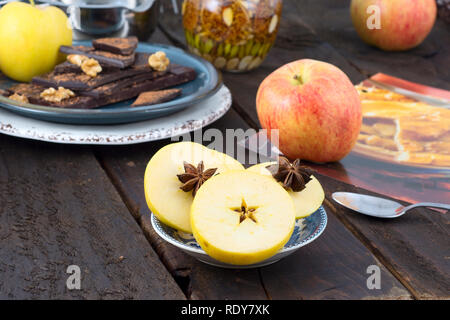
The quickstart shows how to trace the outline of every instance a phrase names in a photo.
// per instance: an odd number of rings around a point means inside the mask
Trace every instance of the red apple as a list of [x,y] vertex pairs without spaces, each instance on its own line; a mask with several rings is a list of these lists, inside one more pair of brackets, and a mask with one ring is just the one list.
[[258,89],[256,102],[258,117],[263,128],[267,129],[269,140],[272,135],[271,130],[279,129],[279,142],[278,147],[283,154],[292,159],[298,158],[315,162],[327,162],[338,161],[347,155],[353,147],[358,136],[362,120],[361,102],[358,93],[349,79],[340,69],[328,63],[307,59],[289,63],[276,70],[263,81]]
[[[399,51],[411,49],[421,44],[430,32],[435,22],[437,13],[437,8],[435,0],[352,0],[350,10],[353,23],[359,36],[367,43],[387,51]],[[379,28],[374,28],[374,19],[379,15]]]

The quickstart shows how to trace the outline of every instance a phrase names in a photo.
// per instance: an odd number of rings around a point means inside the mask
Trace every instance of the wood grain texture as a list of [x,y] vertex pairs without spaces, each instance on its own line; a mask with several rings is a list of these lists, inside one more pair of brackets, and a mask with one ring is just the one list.
[[[167,139],[165,140],[131,146],[103,147],[96,148],[97,158],[112,180],[129,210],[142,229],[148,241],[157,253],[159,257],[182,289],[187,297],[191,299],[266,299],[267,297],[261,284],[260,276],[257,270],[244,271],[236,270],[226,270],[208,266],[198,262],[193,258],[171,245],[162,240],[155,232],[151,225],[150,218],[150,212],[145,201],[143,185],[143,179],[146,166],[152,155],[171,141]],[[221,119],[209,127],[220,128],[223,132],[227,128],[246,127],[245,123],[234,111],[230,111]],[[170,44],[167,38],[160,30],[156,30],[150,40],[155,43]]]
[[[380,257],[403,282],[418,299],[437,298],[449,298],[449,283],[450,265],[448,255],[450,245],[448,215],[437,214],[430,210],[418,209],[411,215],[403,217],[399,220],[386,222],[351,213],[340,206],[336,213],[343,222]],[[444,21],[438,20],[428,38],[417,48],[404,52],[385,52],[367,45],[359,39],[352,25],[347,1],[328,0],[322,1],[306,0],[301,2],[295,1],[286,1],[290,12],[295,12],[308,28],[313,31],[317,38],[328,43],[343,56],[364,75],[371,75],[378,72],[382,72],[427,85],[450,89],[450,72],[448,67],[450,63],[450,29]],[[331,190],[350,190],[367,193],[367,191],[324,177]],[[317,19],[317,12],[321,12],[322,19]],[[350,75],[354,83],[359,82]]]
[[[185,290],[189,297],[196,299],[263,299],[267,298],[306,299],[330,299],[343,298],[352,299],[375,298],[403,299],[410,298],[409,293],[329,211],[330,222],[323,236],[317,240],[318,245],[305,247],[284,261],[263,269],[243,270],[228,270],[208,266],[184,254],[179,250],[161,240],[151,227],[149,211],[145,202],[143,187],[143,178],[146,165],[152,155],[163,146],[170,142],[166,140],[155,143],[138,146],[122,147],[113,151],[106,148],[96,149],[99,159],[119,190],[124,200],[137,218],[153,246],[174,276]],[[226,116],[205,129],[214,128],[223,132],[227,129],[235,128],[248,129],[247,125],[240,119],[234,111],[230,110]],[[368,276],[365,272],[368,265],[380,265],[383,282],[382,290],[367,290],[366,281]],[[303,254],[305,249],[309,258],[305,260]]]
[[[363,244],[356,240],[353,236],[339,221],[333,214],[330,206],[325,206],[329,221],[326,229],[320,238],[274,265],[262,268],[262,275],[265,287],[273,299],[411,299],[411,295],[367,249]],[[368,289],[367,280],[371,274],[366,272],[369,266],[376,266],[380,268],[381,289]]]
[[[242,117],[255,127],[259,126],[255,105],[255,97],[259,84],[270,73],[284,64],[293,61],[306,58],[324,61],[334,64],[347,74],[354,84],[359,83],[370,75],[381,72],[427,85],[435,86],[445,89],[450,89],[450,69],[445,66],[450,66],[450,29],[447,24],[439,19],[429,36],[421,46],[405,52],[385,52],[365,44],[358,36],[351,22],[348,0],[327,0],[323,1],[309,0],[305,1],[285,0],[283,4],[283,11],[276,43],[261,66],[257,69],[243,74],[224,73],[224,81],[231,90],[236,101],[235,107]],[[161,26],[168,36],[178,45],[185,46],[184,34],[181,28],[181,17],[169,13],[161,17]]]
[[[0,299],[27,298],[111,299],[134,298],[157,299],[211,299],[396,299],[422,298],[449,298],[449,241],[448,216],[426,210],[416,210],[398,220],[386,222],[357,215],[327,200],[328,227],[319,239],[278,263],[264,268],[251,270],[228,270],[211,267],[201,263],[160,239],[153,230],[143,192],[144,171],[149,158],[170,140],[129,146],[95,148],[95,154],[107,176],[88,148],[53,145],[0,136]],[[284,16],[276,45],[260,69],[241,75],[225,74],[225,82],[231,89],[234,98],[233,109],[210,127],[223,132],[227,129],[258,127],[254,101],[258,83],[272,71],[286,62],[302,58],[312,58],[330,62],[344,70],[354,82],[360,82],[367,74],[382,71],[427,84],[448,88],[448,67],[448,47],[442,40],[449,35],[440,22],[423,46],[411,52],[387,55],[360,42],[350,28],[345,12],[348,1],[303,1],[285,0]],[[78,264],[82,270],[82,291],[68,291],[65,286],[67,265]],[[367,192],[323,176],[319,176],[329,199],[330,193],[339,190]],[[369,290],[366,286],[368,265],[379,265],[381,272],[381,290]],[[165,32],[180,31],[171,35],[178,45],[183,42],[179,20],[165,14],[162,21]],[[167,44],[167,39],[157,31],[151,41]]]
[[[449,27],[442,21],[438,20],[430,35],[422,45],[410,51],[397,53],[388,53],[366,45],[359,39],[351,23],[349,12],[349,0],[302,1],[285,0],[280,29],[276,43],[261,68],[245,74],[224,74],[225,83],[230,87],[235,101],[233,106],[252,127],[259,128],[255,107],[255,96],[260,82],[271,72],[285,63],[303,58],[311,58],[326,61],[339,66],[355,84],[377,72],[383,72],[421,83],[448,89],[450,84],[449,72],[450,56]],[[411,216],[403,222],[392,222],[388,224],[354,215],[348,215],[348,212],[340,208],[333,213],[355,235],[395,274],[416,298],[448,298],[448,229],[448,220],[443,216],[430,216],[430,210],[418,210],[414,212],[416,219]],[[164,16],[162,22],[162,28],[179,46],[184,44],[183,34],[175,26],[180,24],[179,17]],[[350,185],[327,178],[325,184],[328,194],[334,191],[355,188]],[[329,166],[339,166],[338,162]]]
[[355,213],[331,201],[331,190],[353,192],[378,196],[386,197],[357,187],[341,183],[331,178],[321,175],[320,177],[323,184],[327,186],[326,196],[336,207],[335,213],[339,218],[375,254],[409,289],[417,299],[450,299],[450,258],[449,254],[450,242],[450,219],[448,213],[422,208],[414,209],[398,219],[378,219]]
[[[100,161],[119,191],[123,199],[144,231],[148,239],[166,266],[183,289],[188,297],[192,299],[266,299],[267,297],[261,284],[258,270],[229,270],[208,266],[187,255],[177,248],[167,243],[156,234],[151,225],[150,218],[150,213],[145,200],[143,181],[146,166],[151,157],[162,147],[173,141],[164,139],[161,141],[133,146],[125,146],[112,149],[108,148],[97,148],[96,152]],[[226,128],[239,128],[247,126],[232,109],[224,117],[205,129],[214,128],[224,132]]]
[[[284,1],[284,6],[276,43],[261,66],[256,69],[246,73],[237,74],[224,72],[223,75],[225,84],[229,87],[236,102],[233,106],[246,121],[255,128],[260,127],[255,104],[256,94],[260,83],[272,72],[283,65],[290,62],[301,59],[313,59],[328,62],[334,64],[346,73],[353,82],[360,82],[365,79],[365,76],[334,48],[330,44],[319,39],[312,28],[306,25],[299,15],[292,6],[291,2],[296,2],[291,0],[289,1]],[[161,26],[166,33],[174,43],[185,47],[185,42],[183,30],[179,27],[181,24],[181,18],[167,13],[161,19]]]
[[[96,160],[88,149],[80,147],[71,147],[18,139],[0,135],[0,299],[185,299],[183,293],[161,263]],[[66,272],[68,265],[78,265],[81,270],[81,290],[67,290],[66,281],[69,276]]]
[[[450,31],[450,26],[438,18],[432,31],[422,44],[415,48],[404,52],[386,52],[365,44],[358,36],[351,20],[348,0],[325,0],[321,1],[311,0],[303,1],[284,1],[290,12],[295,13],[316,34],[317,38],[330,44],[342,55],[363,73],[369,75],[379,72],[385,73],[427,85],[434,86],[449,90],[450,86]],[[319,11],[321,19],[316,18]]]

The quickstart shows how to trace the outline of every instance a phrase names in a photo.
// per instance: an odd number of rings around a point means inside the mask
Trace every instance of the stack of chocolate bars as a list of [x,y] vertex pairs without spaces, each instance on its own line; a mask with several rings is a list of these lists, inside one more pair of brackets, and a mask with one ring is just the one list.
[[[162,51],[155,54],[135,52],[138,42],[134,36],[129,38],[106,38],[94,40],[92,47],[82,46],[60,46],[60,52],[67,55],[67,61],[56,66],[53,71],[33,78],[31,83],[22,83],[14,86],[1,94],[18,101],[63,108],[72,108],[91,109],[138,97],[132,106],[150,105],[167,101],[175,98],[181,93],[181,89],[166,89],[174,86],[194,80],[196,76],[195,69],[171,63]],[[152,61],[158,63],[152,66]],[[153,59],[153,55],[158,59]]]

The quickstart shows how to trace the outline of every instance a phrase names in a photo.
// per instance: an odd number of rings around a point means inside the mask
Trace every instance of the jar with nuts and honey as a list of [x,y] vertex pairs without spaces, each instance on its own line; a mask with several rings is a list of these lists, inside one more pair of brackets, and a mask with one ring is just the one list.
[[267,55],[275,40],[279,25],[282,8],[282,0],[184,0],[182,8],[184,29],[187,43],[190,51],[213,63],[216,68],[232,72],[244,72],[258,67]]

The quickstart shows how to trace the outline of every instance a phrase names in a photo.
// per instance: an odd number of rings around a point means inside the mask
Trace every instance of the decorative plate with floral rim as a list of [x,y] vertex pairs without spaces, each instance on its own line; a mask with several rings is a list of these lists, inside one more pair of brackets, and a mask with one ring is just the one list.
[[158,220],[154,214],[151,215],[151,219],[152,225],[157,234],[163,239],[204,263],[219,267],[228,268],[243,269],[260,267],[272,264],[291,254],[300,248],[313,241],[319,237],[325,229],[327,222],[327,215],[325,210],[322,206],[311,215],[303,219],[298,219],[291,237],[284,247],[275,255],[259,263],[250,265],[232,265],[218,261],[207,255],[198,244],[192,234],[185,233],[174,229],[164,224]]

